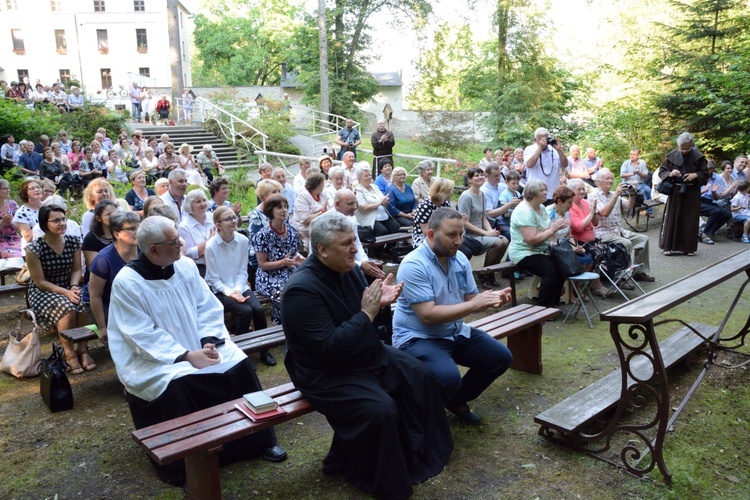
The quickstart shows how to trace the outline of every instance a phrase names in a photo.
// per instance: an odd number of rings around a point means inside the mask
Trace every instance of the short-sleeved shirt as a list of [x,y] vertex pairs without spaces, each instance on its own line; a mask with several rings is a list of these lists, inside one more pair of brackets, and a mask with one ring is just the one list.
[[[88,271],[93,274],[106,281],[105,285],[102,291],[102,296],[103,308],[106,318],[108,315],[108,311],[112,284],[116,276],[119,272],[126,264],[117,251],[114,245],[108,245],[98,253]],[[82,295],[83,301],[90,302],[89,287],[87,282]]]
[[731,207],[735,208],[739,207],[741,209],[732,213],[735,215],[739,215],[750,216],[750,193],[738,193],[731,199]]
[[[414,222],[412,229],[412,242],[413,248],[417,247],[425,240],[425,236],[419,224],[427,224],[431,215],[437,208],[429,198],[424,198],[415,211]],[[446,200],[442,206],[446,207],[450,207],[450,201]]]
[[642,183],[644,179],[639,175],[637,174],[638,172],[647,174],[648,170],[645,161],[639,159],[635,167],[632,164],[631,160],[626,160],[622,165],[620,170],[620,174],[636,174],[622,180],[629,184],[638,185]]
[[485,214],[485,195],[481,192],[477,195],[472,194],[468,189],[461,194],[458,203],[458,211],[462,214],[467,215],[469,223],[483,230],[483,222]]
[[534,143],[524,149],[524,161],[527,165],[525,170],[528,180],[537,179],[544,181],[547,187],[547,200],[551,199],[554,191],[560,184],[559,172],[560,164],[560,158],[557,150],[549,146],[541,153],[535,164],[530,167],[528,165],[528,160],[536,153],[538,146]]
[[499,201],[500,195],[507,187],[507,185],[501,182],[496,186],[494,186],[488,182],[486,182],[480,187],[480,191],[485,194],[485,211],[493,210],[501,206]]
[[610,234],[625,235],[621,226],[622,207],[622,203],[620,199],[615,203],[613,208],[608,217],[604,217],[601,213],[602,208],[606,206],[615,194],[611,191],[607,193],[602,192],[598,187],[589,196],[589,203],[596,199],[597,201],[597,213],[599,216],[599,224],[595,229],[595,234],[598,239],[605,235]]
[[[506,188],[500,193],[499,200],[500,206],[507,204],[515,198],[521,198],[521,194],[517,191],[515,193]],[[510,219],[515,208],[509,208],[503,215],[504,218],[509,220]]]
[[543,231],[549,228],[551,223],[548,212],[544,208],[540,208],[540,212],[536,212],[528,202],[522,202],[515,209],[511,218],[511,239],[509,247],[509,256],[512,262],[516,264],[525,258],[532,255],[549,255],[549,245],[547,241],[534,246],[530,245],[524,241],[520,228],[523,227],[534,227],[539,231]]
[[432,301],[437,305],[451,305],[465,302],[466,296],[478,293],[469,261],[461,252],[447,259],[447,272],[440,263],[429,245],[423,244],[406,256],[399,267],[397,280],[405,284],[402,293],[398,299],[393,319],[393,346],[397,348],[412,339],[440,338],[452,340],[458,335],[470,337],[471,328],[460,319],[444,323],[428,325],[421,321],[414,311],[411,305]]

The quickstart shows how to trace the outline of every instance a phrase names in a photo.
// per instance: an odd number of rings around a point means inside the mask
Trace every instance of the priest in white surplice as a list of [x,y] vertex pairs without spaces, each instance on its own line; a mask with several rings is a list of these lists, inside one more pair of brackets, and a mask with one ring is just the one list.
[[[194,262],[180,255],[180,239],[176,224],[167,218],[155,216],[144,219],[138,230],[137,237],[142,254],[121,270],[113,282],[109,313],[109,347],[120,380],[124,385],[134,425],[138,429],[238,398],[247,393],[262,389],[248,357],[231,341],[224,324],[223,308],[200,276]],[[223,461],[256,456],[272,461],[283,461],[287,453],[278,446],[274,431],[270,429],[224,445]],[[172,484],[179,484],[185,481],[184,463],[180,461],[166,466],[154,466],[162,479]]]

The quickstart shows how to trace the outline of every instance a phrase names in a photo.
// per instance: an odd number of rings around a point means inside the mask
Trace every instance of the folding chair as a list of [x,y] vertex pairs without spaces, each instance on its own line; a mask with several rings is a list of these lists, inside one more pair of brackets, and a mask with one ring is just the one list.
[[623,291],[621,287],[629,282],[642,293],[640,294],[645,294],[645,291],[634,278],[634,275],[638,273],[643,267],[643,264],[635,264],[614,272],[608,272],[606,267],[603,263],[598,266],[600,277],[608,282],[607,288],[605,295],[614,290],[620,293],[625,300],[629,301],[630,299]]

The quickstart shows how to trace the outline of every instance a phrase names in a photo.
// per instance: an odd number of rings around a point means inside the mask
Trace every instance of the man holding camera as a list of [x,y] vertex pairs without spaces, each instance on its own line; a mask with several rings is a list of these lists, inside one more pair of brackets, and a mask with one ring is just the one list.
[[[630,159],[622,163],[620,174],[622,181],[633,186],[635,190],[643,195],[645,200],[651,200],[651,187],[645,182],[649,174],[648,169],[644,160],[640,159],[640,150],[637,148],[633,148],[630,153]],[[653,217],[651,209],[647,209],[647,217]]]
[[637,281],[654,282],[655,278],[649,274],[650,269],[649,260],[649,239],[647,235],[633,232],[623,229],[621,223],[622,211],[632,209],[635,202],[635,196],[629,196],[627,203],[623,203],[622,198],[623,193],[628,190],[630,185],[624,182],[619,184],[613,193],[611,189],[614,181],[614,175],[608,168],[602,168],[597,175],[597,188],[588,197],[589,203],[596,199],[596,208],[599,219],[599,224],[595,229],[595,236],[605,243],[614,242],[623,244],[630,254],[634,264],[643,264],[641,270],[632,277]]
[[538,128],[535,132],[534,139],[534,143],[525,148],[523,157],[528,180],[533,179],[538,179],[544,181],[547,187],[547,201],[545,205],[552,204],[552,194],[560,183],[560,169],[565,169],[568,165],[568,160],[558,139],[549,136],[549,131],[545,128]]
[[346,119],[346,126],[339,131],[336,138],[336,143],[341,147],[339,152],[338,159],[342,160],[345,153],[351,151],[354,155],[356,161],[356,149],[361,143],[361,139],[359,131],[353,127],[353,119]]

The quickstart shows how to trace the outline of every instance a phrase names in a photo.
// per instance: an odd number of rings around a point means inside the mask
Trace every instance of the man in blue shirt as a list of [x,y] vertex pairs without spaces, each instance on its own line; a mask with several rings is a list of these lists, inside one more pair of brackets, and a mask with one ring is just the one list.
[[336,142],[341,148],[339,152],[338,159],[343,160],[344,153],[351,151],[355,156],[356,161],[356,149],[361,143],[361,137],[359,131],[353,127],[353,119],[346,119],[346,126],[339,131],[336,138]]
[[19,157],[18,162],[18,168],[23,176],[38,176],[40,164],[43,158],[41,154],[35,152],[35,144],[31,141],[22,141],[21,147],[26,149]]
[[[477,398],[492,382],[506,371],[512,362],[512,355],[505,345],[491,338],[487,333],[464,324],[463,318],[469,314],[484,311],[491,307],[498,307],[510,301],[510,289],[478,293],[468,258],[458,251],[463,241],[463,223],[460,212],[447,207],[439,207],[430,217],[425,241],[415,250],[406,256],[399,268],[397,280],[403,284],[403,291],[398,300],[393,322],[393,346],[408,353],[426,364],[439,380],[446,408],[466,424],[479,424],[482,418],[470,410],[467,402]],[[462,379],[457,363],[470,368]]]

